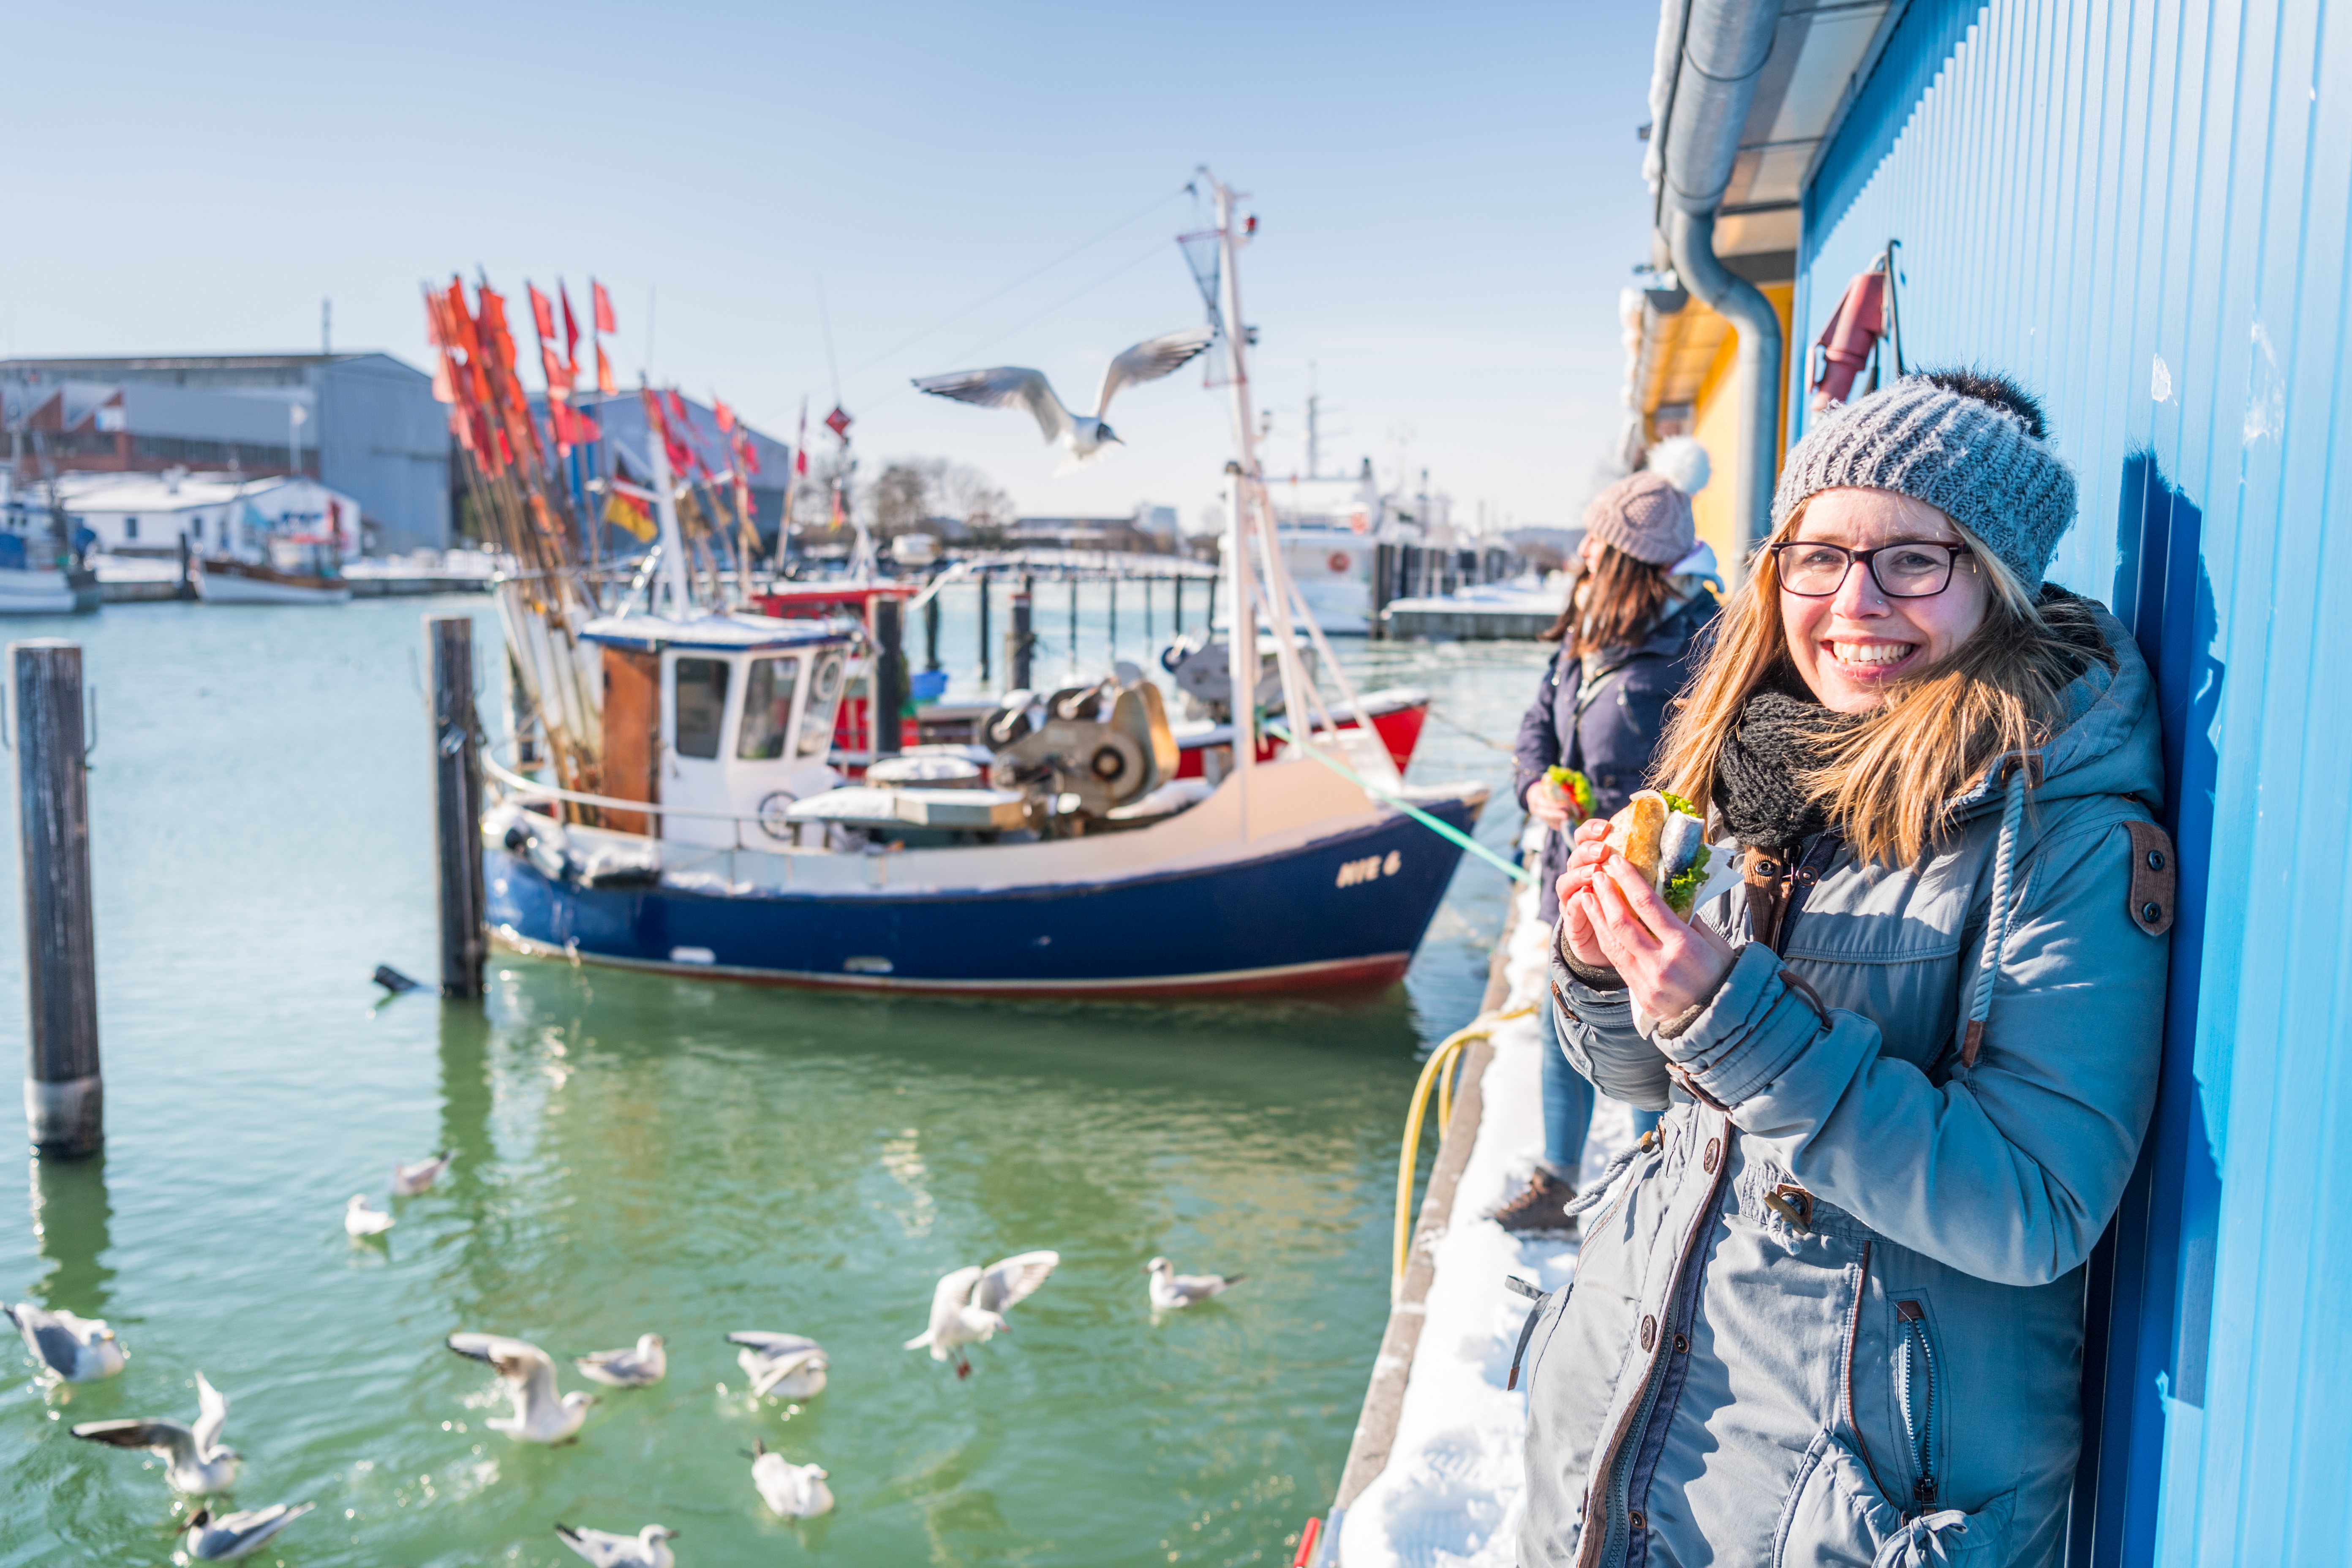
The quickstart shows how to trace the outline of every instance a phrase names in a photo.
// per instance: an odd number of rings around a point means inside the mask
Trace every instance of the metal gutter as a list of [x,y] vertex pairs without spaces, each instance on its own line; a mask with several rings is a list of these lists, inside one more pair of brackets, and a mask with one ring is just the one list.
[[1659,182],[1659,220],[1680,284],[1736,327],[1742,438],[1732,469],[1742,558],[1769,533],[1772,487],[1776,476],[1784,348],[1777,313],[1758,287],[1730,272],[1714,251],[1714,224],[1733,172],[1760,73],[1769,57],[1782,9],[1781,0],[1690,0],[1667,117]]

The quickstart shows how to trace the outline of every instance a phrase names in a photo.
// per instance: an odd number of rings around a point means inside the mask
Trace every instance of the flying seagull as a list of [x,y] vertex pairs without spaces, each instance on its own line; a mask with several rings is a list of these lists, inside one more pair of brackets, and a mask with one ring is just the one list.
[[51,1312],[27,1302],[10,1307],[0,1304],[36,1357],[67,1382],[91,1382],[110,1377],[122,1371],[126,1352],[104,1320],[88,1320],[66,1311]]
[[675,1557],[667,1542],[680,1533],[661,1524],[649,1524],[635,1536],[582,1528],[572,1527],[558,1521],[554,1527],[557,1533],[574,1552],[598,1568],[674,1568]]
[[1153,1258],[1146,1267],[1150,1277],[1149,1296],[1154,1311],[1181,1309],[1221,1294],[1246,1277],[1243,1276],[1193,1275],[1175,1275],[1171,1262],[1165,1256]]
[[787,1333],[740,1330],[727,1336],[729,1342],[739,1345],[738,1363],[751,1380],[751,1393],[758,1397],[772,1394],[783,1398],[804,1398],[822,1392],[827,1382],[828,1360],[823,1347],[811,1338]]
[[1114,359],[1106,373],[1093,416],[1076,416],[1060,401],[1043,373],[1031,368],[1005,366],[914,379],[913,384],[920,391],[984,406],[1025,408],[1038,422],[1047,444],[1061,444],[1066,454],[1057,474],[1066,474],[1103,455],[1105,447],[1121,441],[1103,420],[1113,397],[1123,387],[1165,377],[1202,353],[1213,340],[1213,330],[1202,327],[1159,336],[1136,344]]
[[173,1489],[192,1496],[225,1491],[232,1482],[239,1455],[219,1443],[229,1404],[199,1372],[194,1379],[201,1408],[194,1428],[173,1421],[158,1419],[116,1419],[84,1423],[70,1428],[73,1436],[120,1447],[150,1451],[168,1460],[165,1479]]
[[607,1385],[624,1387],[646,1387],[660,1382],[666,1373],[666,1352],[662,1337],[655,1333],[641,1334],[634,1349],[600,1352],[574,1358],[574,1363],[583,1375]]
[[216,1517],[202,1507],[190,1518],[184,1542],[189,1556],[200,1561],[225,1561],[241,1558],[257,1550],[293,1521],[312,1510],[315,1505],[307,1501],[294,1506],[280,1504],[265,1510],[238,1511]]
[[1038,1250],[1008,1258],[986,1268],[969,1266],[944,1276],[936,1285],[928,1330],[906,1342],[904,1349],[928,1348],[934,1361],[954,1361],[959,1379],[969,1376],[971,1364],[961,1350],[964,1344],[985,1342],[999,1331],[1011,1331],[1003,1314],[1039,1287],[1060,1261],[1057,1251]]
[[428,1190],[450,1164],[451,1153],[446,1151],[425,1160],[394,1166],[392,1191],[395,1196],[415,1196]]
[[779,1454],[766,1451],[763,1439],[755,1439],[751,1475],[754,1487],[773,1512],[785,1518],[812,1518],[831,1510],[835,1500],[825,1482],[829,1473],[817,1464],[793,1465]]
[[578,1391],[557,1397],[554,1363],[541,1348],[514,1338],[462,1331],[449,1336],[446,1344],[454,1352],[490,1364],[506,1383],[515,1406],[512,1417],[492,1417],[484,1424],[493,1430],[503,1431],[515,1439],[552,1445],[572,1438],[585,1421],[589,1406],[597,1403],[595,1396]]

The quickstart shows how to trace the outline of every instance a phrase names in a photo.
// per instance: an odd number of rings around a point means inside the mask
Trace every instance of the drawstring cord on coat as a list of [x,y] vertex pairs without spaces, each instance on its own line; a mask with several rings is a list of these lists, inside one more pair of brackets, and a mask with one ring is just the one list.
[[1913,1518],[1884,1542],[1873,1559],[1873,1568],[1930,1568],[1933,1563],[1950,1561],[1942,1539],[1946,1532],[1966,1534],[1968,1515],[1958,1510],[1944,1510]]
[[2026,797],[2031,759],[2016,758],[2007,784],[2003,817],[1997,847],[1984,950],[1961,1049],[1962,1065],[1973,1068],[1979,1054],[2010,921],[2011,886],[2017,839]]
[[1564,1215],[1571,1217],[1580,1215],[1599,1205],[1619,1178],[1633,1161],[1655,1145],[1657,1135],[1654,1131],[1643,1134],[1641,1139],[1612,1158],[1598,1180],[1563,1209]]

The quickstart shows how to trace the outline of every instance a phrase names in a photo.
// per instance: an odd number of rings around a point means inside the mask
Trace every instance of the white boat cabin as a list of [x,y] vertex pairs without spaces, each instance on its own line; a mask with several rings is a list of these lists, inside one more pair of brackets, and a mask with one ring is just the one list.
[[797,799],[829,790],[841,780],[828,762],[852,645],[851,634],[826,624],[732,614],[681,619],[640,616],[597,619],[583,629],[582,637],[603,647],[604,795],[714,816],[649,812],[641,819],[608,810],[606,826],[684,844],[783,847],[797,843],[803,829],[784,814]]

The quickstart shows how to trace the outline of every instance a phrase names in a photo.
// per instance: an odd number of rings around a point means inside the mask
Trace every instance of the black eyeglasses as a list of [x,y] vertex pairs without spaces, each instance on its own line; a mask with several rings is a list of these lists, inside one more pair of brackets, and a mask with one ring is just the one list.
[[1825,597],[1838,593],[1854,563],[1864,563],[1882,593],[1894,599],[1935,596],[1948,586],[1956,559],[1974,552],[1966,545],[1936,542],[1905,541],[1868,550],[1855,550],[1822,542],[1787,542],[1770,546],[1782,588],[1799,596]]

